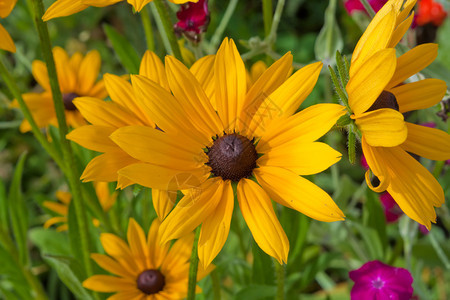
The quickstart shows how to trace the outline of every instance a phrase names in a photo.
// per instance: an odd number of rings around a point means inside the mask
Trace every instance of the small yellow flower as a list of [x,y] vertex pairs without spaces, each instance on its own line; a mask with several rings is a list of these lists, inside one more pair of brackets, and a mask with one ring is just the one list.
[[[85,9],[90,6],[99,7],[106,7],[125,0],[56,0],[47,10],[44,15],[42,19],[45,21],[47,21],[54,18],[68,16],[79,12]],[[134,7],[135,11],[140,12],[146,4],[150,3],[153,0],[127,0],[128,3]],[[168,0],[171,2],[177,4],[182,4],[188,2],[198,2],[198,0]]]
[[[44,201],[43,206],[56,213],[60,215],[56,217],[51,218],[44,223],[43,227],[48,228],[55,224],[59,223],[63,223],[56,228],[57,231],[66,231],[68,228],[67,220],[68,211],[72,196],[70,192],[58,191],[56,193],[56,197],[60,202],[60,203],[52,201]],[[97,197],[104,211],[107,212],[113,206],[115,202],[117,197],[117,193],[115,192],[111,194],[109,191],[108,183],[104,182],[98,182],[94,184]],[[92,219],[95,226],[99,226],[100,222],[96,219]]]
[[[73,56],[69,57],[66,51],[59,47],[55,47],[53,51],[58,77],[60,88],[62,93],[65,110],[66,121],[69,126],[76,127],[86,124],[84,119],[72,102],[76,97],[85,96],[104,98],[107,96],[103,80],[97,80],[100,71],[101,61],[99,53],[95,50],[91,51],[85,56],[77,52]],[[28,93],[21,95],[31,112],[35,121],[40,128],[44,128],[50,125],[57,126],[56,112],[55,112],[47,69],[45,63],[36,59],[32,64],[32,72],[35,79],[44,90],[42,93]],[[31,131],[31,127],[27,120],[24,120],[20,127],[21,132]],[[12,107],[19,107],[18,103],[15,99],[12,103]]]
[[[11,37],[4,27],[0,24],[0,49],[5,50],[11,52],[15,52],[16,48],[13,41]],[[18,0],[1,0],[0,3],[0,19],[2,18],[6,18],[11,12],[15,5],[17,1]]]
[[[101,267],[115,275],[93,275],[82,283],[84,287],[98,292],[113,293],[108,299],[153,299],[184,299],[187,294],[189,267],[189,260],[194,239],[192,232],[176,242],[169,248],[168,244],[162,245],[159,230],[160,223],[158,219],[154,220],[149,230],[147,239],[143,230],[134,219],[129,219],[127,235],[128,243],[115,235],[108,233],[101,234],[100,239],[104,249],[108,255],[98,254],[91,254],[91,258]],[[200,280],[212,271],[215,267],[211,265],[206,271],[199,265],[198,280]],[[202,291],[197,286],[197,292]]]
[[437,44],[424,44],[416,47],[397,58],[394,48],[408,29],[413,19],[413,13],[409,15],[417,0],[408,0],[402,9],[403,0],[390,0],[376,15],[360,39],[353,53],[350,70],[350,76],[346,89],[353,118],[362,135],[362,149],[371,170],[381,183],[376,187],[371,184],[370,172],[366,172],[366,181],[370,188],[377,192],[388,191],[403,211],[411,218],[430,229],[431,222],[435,222],[436,216],[433,206],[441,206],[444,202],[444,193],[436,179],[416,160],[408,152],[434,160],[445,160],[450,158],[450,135],[440,130],[412,124],[404,121],[403,113],[410,111],[428,108],[438,103],[445,96],[446,86],[444,81],[436,79],[425,79],[415,82],[403,83],[409,78],[429,65],[437,57]]

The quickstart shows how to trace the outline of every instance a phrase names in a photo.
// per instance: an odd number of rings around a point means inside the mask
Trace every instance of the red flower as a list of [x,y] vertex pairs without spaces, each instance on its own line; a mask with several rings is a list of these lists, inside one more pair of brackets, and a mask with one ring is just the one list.
[[436,26],[441,26],[447,15],[447,14],[440,3],[436,2],[432,0],[421,0],[418,4],[418,11],[416,16],[415,21],[418,26],[423,26],[426,24],[431,23]]
[[209,17],[208,0],[200,0],[196,3],[191,3],[191,2],[181,5],[180,11],[176,13],[179,21],[174,25],[175,32],[179,34],[184,34],[186,37],[195,42],[199,42],[200,38],[200,34],[206,31],[210,19]]

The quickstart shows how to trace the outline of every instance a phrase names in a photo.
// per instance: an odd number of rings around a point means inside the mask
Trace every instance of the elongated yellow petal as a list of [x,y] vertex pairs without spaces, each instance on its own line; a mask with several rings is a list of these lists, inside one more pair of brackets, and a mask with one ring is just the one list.
[[44,88],[44,90],[50,90],[50,86],[48,74],[46,65],[43,61],[35,60],[32,63],[32,72],[34,79],[38,82],[40,86]]
[[77,143],[85,148],[99,152],[105,152],[117,150],[118,146],[108,137],[114,132],[115,128],[111,127],[100,126],[92,125],[87,125],[76,128],[69,133],[66,138],[73,141]]
[[388,88],[394,87],[398,85],[410,77],[423,69],[433,62],[437,56],[438,50],[438,45],[429,43],[430,44],[423,44],[415,47],[399,57],[397,61],[397,67],[393,76],[387,87]]
[[120,149],[116,149],[118,150],[108,152],[98,156],[91,160],[86,167],[81,177],[84,182],[95,181],[101,181],[112,182],[118,180],[118,171],[123,168],[138,161],[136,160]]
[[375,101],[384,89],[391,79],[396,69],[396,62],[395,49],[385,49],[377,52],[369,58],[367,60],[350,79],[346,87],[349,99],[349,106],[355,114],[360,114],[366,111]]
[[424,109],[431,107],[442,100],[446,92],[447,87],[445,82],[442,80],[430,78],[411,83],[400,85],[390,90],[395,95],[399,108],[399,112],[404,113],[410,111]]
[[158,217],[160,221],[163,221],[168,214],[169,214],[173,207],[176,202],[177,192],[175,191],[165,191],[156,189],[152,189],[152,199],[154,208]]
[[254,172],[259,184],[263,187],[271,199],[281,204],[294,209],[310,217],[320,221],[330,222],[344,219],[344,215],[328,194],[316,185],[292,172],[283,168],[275,167],[265,167],[256,168]]
[[70,201],[71,201],[72,197],[71,193],[69,192],[59,190],[56,192],[56,196],[58,200],[67,205],[69,205]]
[[118,275],[122,277],[132,277],[136,274],[130,272],[125,268],[109,256],[95,253],[94,253],[90,255],[93,260],[102,268],[116,275]]
[[42,18],[44,22],[54,18],[68,16],[79,12],[87,8],[89,6],[87,5],[82,3],[82,0],[57,0],[48,8]]
[[374,187],[371,182],[370,173],[368,170],[365,175],[367,185],[376,192],[382,192],[386,190],[390,182],[390,175],[388,171],[387,166],[383,158],[383,147],[371,147],[366,141],[365,136],[363,136],[361,142],[363,153],[370,168],[374,175],[378,178],[380,182],[378,186]]
[[108,292],[127,291],[135,288],[136,282],[129,279],[122,278],[106,275],[95,275],[90,277],[83,282],[83,287],[96,291],[101,292]]
[[[121,291],[116,293],[112,295],[107,298],[109,300],[121,300],[125,299],[132,300],[140,300],[144,299],[141,291],[135,287],[135,288],[131,290]],[[147,300],[152,298],[145,298]]]
[[149,230],[147,238],[147,247],[149,250],[150,267],[155,268],[160,268],[166,258],[168,254],[170,244],[169,243],[162,245],[161,242],[161,235],[159,230],[161,222],[156,218],[152,223]]
[[0,2],[0,18],[5,18],[9,15],[16,4],[17,0],[8,0]]
[[217,108],[215,97],[215,90],[214,69],[215,55],[208,55],[203,57],[198,60],[192,65],[190,69],[191,73],[195,76],[199,83],[201,84],[202,88],[210,101],[215,111]]
[[288,117],[292,115],[311,92],[314,87],[322,68],[322,62],[318,62],[306,66],[297,71],[263,101],[254,115],[249,126],[249,133],[253,133],[257,136],[261,136],[274,120],[278,119],[284,116]]
[[412,13],[406,20],[402,21],[402,23],[396,28],[391,37],[391,39],[387,47],[388,48],[394,48],[400,41],[410,27],[413,21],[414,17],[414,13]]
[[144,76],[157,83],[168,91],[170,91],[165,70],[164,66],[161,60],[155,53],[150,51],[146,51],[141,61],[139,72],[139,76],[140,75]]
[[137,263],[138,258],[136,259],[130,249],[126,242],[117,236],[113,234],[109,233],[102,233],[100,236],[100,240],[104,249],[106,253],[112,257],[123,267],[130,273],[137,275],[144,269],[139,269],[139,265]]
[[257,160],[257,164],[260,166],[267,166],[282,167],[292,171],[299,175],[309,175],[318,173],[323,171],[340,160],[343,155],[324,143],[318,142],[313,143],[294,140],[293,142],[289,142],[279,147],[273,148],[268,151]]
[[238,130],[242,124],[240,119],[238,119],[241,115],[241,111],[244,103],[247,90],[246,83],[246,72],[244,64],[233,40],[225,38],[220,47],[217,53],[214,67],[215,87],[215,93],[217,104],[217,110],[226,132],[233,132],[234,129]]
[[407,122],[406,124],[408,128],[408,136],[405,142],[400,146],[404,150],[432,160],[445,160],[450,159],[450,135],[447,133],[441,130],[413,124]]
[[355,120],[356,124],[361,131],[366,140],[369,145],[374,146],[392,147],[399,145],[405,141],[407,136],[407,128],[405,124],[403,115],[395,110],[387,108],[382,108],[356,116],[351,115]]
[[247,179],[242,179],[238,184],[237,190],[239,203],[242,214],[250,230],[255,241],[264,252],[278,260],[280,264],[286,263],[287,261],[289,249],[289,242],[285,233],[278,220],[269,197],[259,185],[252,181]]
[[112,5],[121,1],[124,1],[122,0],[81,0],[82,3],[89,6],[100,7],[104,7]]
[[283,118],[273,122],[269,128],[268,127],[258,144],[256,148],[258,153],[265,153],[273,148],[281,146],[287,142],[294,141],[312,142],[318,139],[331,129],[331,128],[341,116],[345,114],[346,109],[342,106],[337,104],[317,104],[307,108],[292,116],[286,119]]
[[54,47],[52,51],[53,51],[54,59],[58,76],[58,80],[62,93],[71,93],[76,92],[77,82],[77,77],[74,71],[70,66],[70,59],[67,53],[63,48],[59,47]]
[[137,12],[140,12],[146,4],[147,4],[153,0],[127,0],[128,3],[132,5]]
[[227,239],[229,233],[232,214],[233,214],[234,202],[234,197],[231,182],[228,180],[224,182],[224,188],[221,199],[220,199],[218,204],[214,211],[203,221],[199,240],[198,249],[199,260],[202,264],[203,268],[207,268],[222,249]]
[[11,37],[4,27],[0,24],[0,49],[5,50],[11,52],[16,52],[16,48],[14,43]]
[[47,208],[63,216],[67,216],[68,210],[68,206],[66,205],[55,202],[49,201],[44,201],[42,205]]
[[46,229],[50,228],[53,225],[59,223],[67,223],[67,217],[65,216],[63,217],[55,217],[51,218],[44,223],[43,226]]
[[78,79],[77,86],[77,91],[79,95],[88,95],[97,80],[100,71],[101,63],[101,58],[99,53],[97,50],[93,50],[86,54],[79,67],[77,79]]
[[134,257],[136,262],[142,270],[149,269],[150,266],[146,258],[150,255],[147,247],[147,243],[144,231],[136,221],[132,218],[129,219],[127,234],[127,238],[130,249]]
[[178,238],[191,232],[207,218],[212,214],[222,198],[224,188],[224,184],[223,180],[216,178],[212,178],[207,181],[196,191],[189,193],[182,198],[174,209],[166,218],[162,223],[160,227],[161,236],[161,243],[163,244],[172,239]]

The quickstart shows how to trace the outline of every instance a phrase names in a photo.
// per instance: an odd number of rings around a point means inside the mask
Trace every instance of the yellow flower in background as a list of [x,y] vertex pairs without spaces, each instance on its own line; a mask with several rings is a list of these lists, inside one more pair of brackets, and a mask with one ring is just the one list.
[[[57,191],[56,193],[56,197],[60,202],[48,201],[44,201],[43,206],[56,213],[60,215],[56,217],[51,218],[44,223],[43,228],[49,228],[58,223],[63,223],[56,228],[57,231],[66,231],[68,228],[67,220],[69,206],[72,198],[71,192]],[[94,184],[97,197],[104,211],[107,212],[113,206],[115,202],[117,197],[117,193],[115,192],[111,194],[109,190],[108,183],[104,182],[98,182]],[[97,219],[92,219],[95,226],[101,225]]]
[[[132,183],[137,183],[150,188],[165,190],[187,190],[184,196],[163,222],[160,228],[162,243],[185,236],[202,223],[199,245],[199,257],[204,266],[208,266],[220,251],[228,236],[234,204],[232,182],[237,183],[238,200],[243,215],[258,245],[281,263],[287,261],[289,243],[273,209],[270,198],[283,205],[297,210],[317,220],[326,221],[342,220],[344,216],[328,194],[314,184],[300,176],[319,173],[340,160],[341,154],[325,144],[315,141],[327,132],[345,112],[340,105],[330,104],[315,105],[297,114],[295,112],[314,87],[322,67],[321,63],[311,64],[299,70],[287,79],[292,63],[292,55],[288,53],[266,70],[247,92],[245,67],[233,41],[225,39],[215,57],[208,57],[200,62],[203,66],[192,67],[190,72],[181,62],[170,56],[166,56],[165,71],[169,89],[141,75],[132,75],[132,83],[138,103],[158,126],[159,130],[146,126],[132,126],[120,127],[111,134],[111,139],[136,161],[118,170],[119,176],[118,187]],[[99,116],[104,111],[90,105],[79,109],[85,114]],[[209,90],[215,90],[217,113],[213,108],[207,94]],[[212,72],[214,80],[205,83],[197,80]],[[98,164],[95,169],[107,168],[107,164]],[[249,178],[256,176],[258,183]]]
[[[15,52],[16,48],[13,41],[11,37],[4,27],[0,24],[0,49],[5,50],[11,52]],[[15,5],[17,1],[18,0],[1,0],[0,3],[0,18],[6,18],[11,12]]]
[[[65,50],[59,47],[55,47],[53,51],[58,77],[59,84],[61,89],[65,110],[66,121],[69,126],[76,127],[86,124],[84,119],[72,102],[76,97],[85,96],[104,98],[107,96],[103,80],[97,80],[100,71],[101,61],[99,53],[95,50],[91,51],[84,56],[80,53],[76,53],[70,57]],[[45,91],[38,93],[28,93],[21,95],[31,112],[35,121],[40,128],[44,128],[50,125],[57,126],[57,120],[53,102],[51,89],[46,65],[43,61],[35,60],[32,64],[32,72],[35,79],[43,89]],[[21,132],[31,131],[31,127],[27,120],[24,120],[20,127]],[[13,107],[19,107],[18,103],[15,99],[12,104]]]
[[408,16],[416,0],[406,2],[402,10],[402,0],[390,0],[376,15],[359,41],[352,56],[349,81],[346,87],[350,107],[353,113],[351,117],[355,122],[362,134],[362,149],[370,169],[381,183],[376,187],[371,184],[370,172],[366,172],[366,181],[370,188],[377,192],[388,191],[400,207],[409,217],[430,229],[431,223],[436,221],[436,214],[433,206],[440,207],[444,202],[444,192],[433,175],[407,152],[435,160],[445,160],[450,158],[450,136],[443,131],[405,122],[402,113],[427,108],[436,104],[445,96],[446,86],[444,81],[436,79],[426,79],[408,83],[403,83],[409,78],[429,65],[437,57],[437,44],[425,44],[418,46],[397,58],[393,48],[400,40],[411,24],[414,15]]
[[[161,237],[159,233],[160,223],[157,219],[153,221],[146,238],[144,231],[134,219],[129,219],[127,235],[128,244],[118,236],[108,233],[101,234],[100,240],[107,255],[99,254],[91,254],[91,258],[101,267],[115,275],[93,275],[83,282],[84,287],[98,292],[113,293],[108,299],[182,299],[187,296],[190,257],[194,239],[192,232],[176,242],[169,248],[169,244],[161,244]],[[201,280],[215,268],[211,265],[206,270],[199,266],[197,280]],[[197,286],[197,292],[202,291]]]
[[[125,0],[56,0],[47,10],[43,16],[42,20],[47,21],[54,18],[68,16],[79,12],[91,6],[96,7],[104,7],[109,6]],[[140,12],[146,4],[150,3],[153,0],[127,0],[128,3],[133,6],[135,11]],[[198,0],[168,0],[175,4],[181,4],[189,2],[198,2]]]

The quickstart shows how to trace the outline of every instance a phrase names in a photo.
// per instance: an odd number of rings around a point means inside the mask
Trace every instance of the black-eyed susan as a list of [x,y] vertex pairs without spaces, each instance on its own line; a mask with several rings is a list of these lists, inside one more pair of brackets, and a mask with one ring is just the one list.
[[[48,201],[44,201],[43,206],[59,215],[51,218],[44,223],[43,227],[48,228],[56,224],[63,223],[56,228],[57,231],[64,231],[68,229],[67,219],[69,206],[72,198],[71,192],[60,191],[56,191],[56,197],[60,202]],[[110,193],[108,185],[106,182],[98,182],[94,184],[97,197],[102,208],[105,212],[109,211],[114,204],[116,200],[117,196],[117,192]],[[92,219],[95,226],[99,226],[100,222],[96,219]]]
[[424,44],[416,47],[397,58],[393,48],[400,40],[411,24],[414,15],[408,16],[416,1],[407,1],[402,9],[403,0],[390,0],[376,15],[359,41],[352,56],[349,80],[346,89],[353,119],[362,134],[361,145],[370,169],[380,181],[378,186],[371,185],[370,170],[366,174],[366,181],[370,188],[377,192],[388,191],[403,211],[411,218],[429,228],[437,217],[433,206],[437,207],[444,203],[444,193],[436,179],[418,162],[408,152],[434,160],[445,160],[450,158],[450,136],[443,131],[405,122],[402,113],[427,108],[437,104],[444,96],[446,89],[446,83],[437,79],[425,79],[413,82],[405,83],[406,80],[430,64],[437,56],[437,44]]
[[[74,128],[86,124],[84,119],[79,112],[72,101],[77,97],[84,96],[103,98],[107,96],[103,80],[97,80],[101,65],[101,61],[99,53],[95,50],[91,51],[84,56],[80,53],[76,53],[70,57],[65,50],[59,47],[55,47],[53,51],[59,83],[64,103],[66,120],[68,125]],[[50,125],[57,125],[56,113],[54,107],[49,79],[45,63],[36,59],[32,64],[32,72],[35,79],[44,91],[39,93],[28,93],[21,95],[31,112],[37,124],[40,128],[44,128]],[[19,128],[23,133],[32,129],[27,120],[24,120]],[[12,103],[13,108],[18,106],[17,100]]]
[[[42,20],[47,21],[54,18],[68,16],[79,12],[91,6],[96,7],[104,7],[112,5],[125,0],[56,0],[47,10],[43,16]],[[134,7],[135,11],[140,12],[146,4],[150,3],[153,0],[127,0],[128,3]],[[177,4],[182,4],[188,2],[196,2],[199,0],[168,0],[171,2]]]
[[[107,255],[99,254],[91,254],[91,258],[101,267],[115,275],[94,275],[83,282],[83,287],[99,292],[116,293],[108,298],[109,300],[118,299],[184,299],[187,294],[189,267],[189,260],[194,239],[192,232],[176,242],[169,248],[168,244],[162,245],[159,230],[160,223],[158,219],[154,220],[146,237],[144,231],[134,219],[129,219],[127,235],[128,244],[116,235],[108,233],[101,234],[100,240]],[[197,279],[200,280],[213,270],[213,266],[204,269],[200,266]],[[196,288],[199,293],[200,288]]]
[[[166,57],[165,71],[170,92],[158,83],[140,75],[131,76],[137,101],[162,131],[146,126],[133,126],[121,127],[112,133],[111,139],[136,161],[118,171],[120,176],[127,179],[126,184],[137,183],[148,187],[165,190],[189,190],[161,224],[162,242],[181,237],[202,224],[198,251],[201,262],[207,267],[221,250],[228,236],[234,204],[233,182],[237,184],[237,194],[242,213],[256,241],[262,249],[282,263],[287,261],[289,242],[275,214],[270,198],[281,204],[321,221],[343,220],[343,214],[327,193],[314,184],[300,176],[318,173],[340,160],[341,154],[325,144],[315,141],[327,132],[345,111],[340,105],[328,104],[316,105],[294,114],[298,107],[313,89],[322,67],[322,63],[315,63],[302,68],[289,78],[293,56],[288,53],[266,70],[247,92],[245,67],[233,41],[225,39],[215,57],[203,59],[202,63],[213,68],[214,80],[210,83],[215,91],[216,113],[205,90],[211,90],[198,81],[199,73],[204,74],[212,71],[196,71],[197,77],[180,62],[171,56]],[[99,108],[85,107],[93,115],[101,114]],[[259,183],[252,180],[253,175]]]
[[[16,48],[13,41],[11,37],[4,27],[0,24],[0,49],[5,50],[11,52],[15,52]],[[17,1],[18,0],[3,0],[1,1],[0,2],[0,19],[2,18],[6,18],[11,12],[15,5]]]

